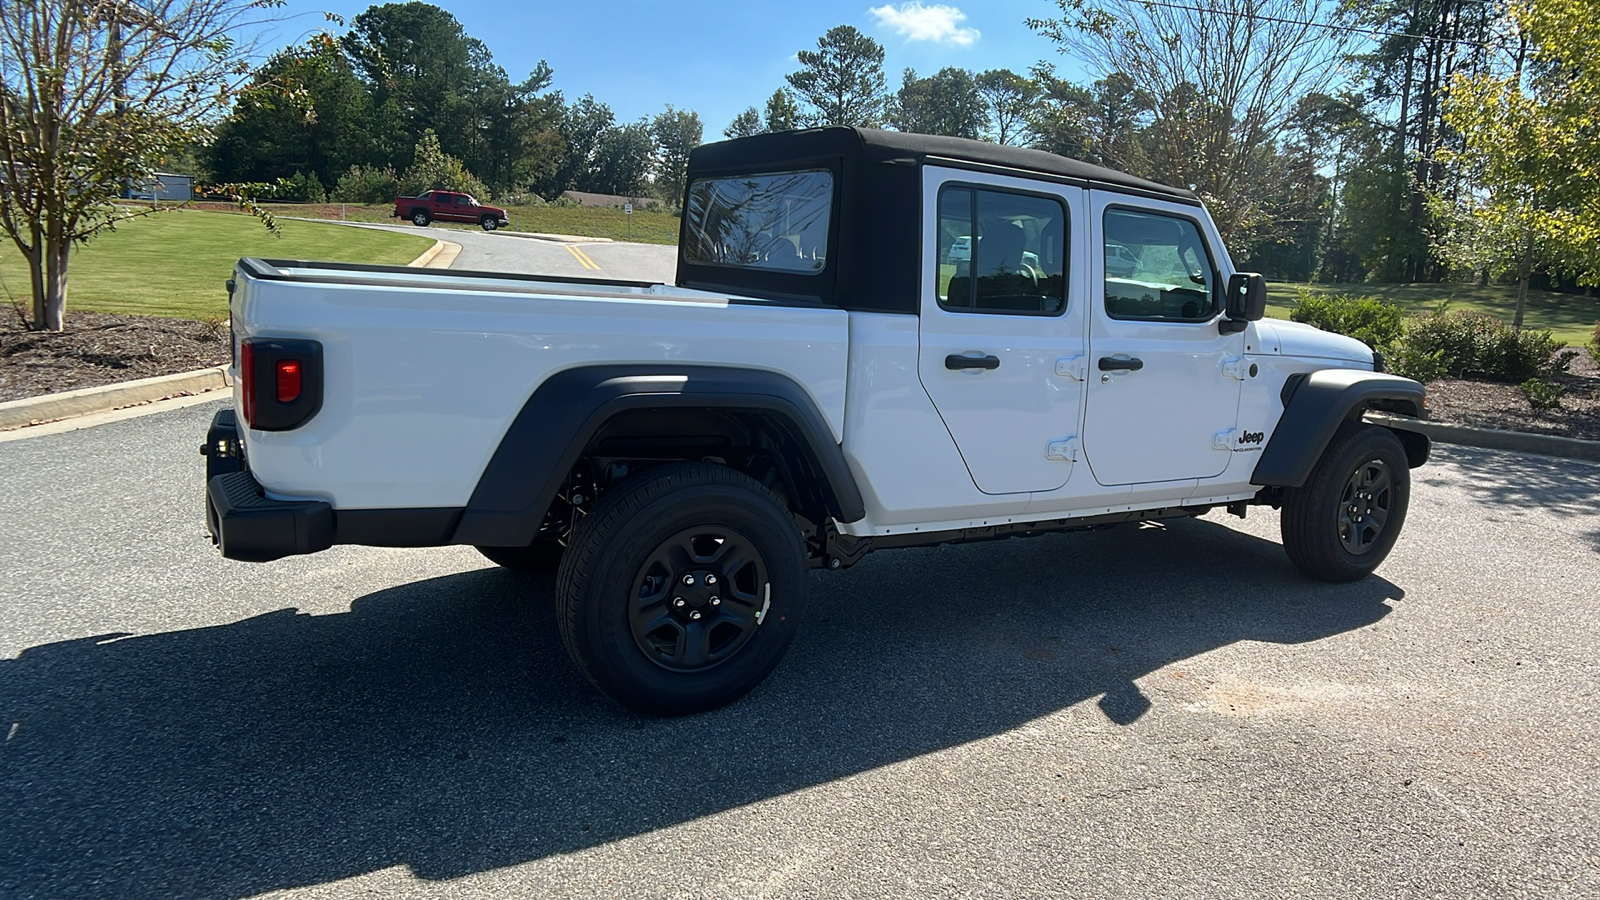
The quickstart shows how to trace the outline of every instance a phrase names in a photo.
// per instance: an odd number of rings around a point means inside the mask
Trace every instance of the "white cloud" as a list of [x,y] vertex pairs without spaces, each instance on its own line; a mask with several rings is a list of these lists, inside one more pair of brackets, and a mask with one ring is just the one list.
[[979,38],[980,32],[976,29],[960,27],[960,23],[966,20],[967,15],[956,7],[939,4],[926,6],[914,0],[897,6],[886,5],[869,9],[869,13],[875,17],[879,25],[886,26],[909,41],[923,40],[947,44],[965,46],[970,45]]

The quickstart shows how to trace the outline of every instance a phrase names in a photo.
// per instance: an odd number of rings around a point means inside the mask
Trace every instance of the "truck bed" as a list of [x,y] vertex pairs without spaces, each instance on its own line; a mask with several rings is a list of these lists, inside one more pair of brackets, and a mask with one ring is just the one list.
[[844,311],[657,284],[277,260],[241,259],[230,304],[234,342],[259,335],[317,340],[324,348],[325,383],[322,409],[307,425],[289,432],[245,431],[245,448],[252,470],[270,498],[327,500],[337,509],[407,509],[464,506],[507,427],[539,384],[562,369],[597,363],[643,364],[709,360],[787,375],[809,392],[838,440],[843,436],[849,315]]

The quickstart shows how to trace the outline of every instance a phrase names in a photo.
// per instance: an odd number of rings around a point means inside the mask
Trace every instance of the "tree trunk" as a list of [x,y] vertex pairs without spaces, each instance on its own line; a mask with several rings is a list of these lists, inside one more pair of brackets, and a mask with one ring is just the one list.
[[1530,233],[1525,240],[1522,259],[1519,268],[1519,288],[1513,323],[1513,330],[1520,332],[1523,324],[1525,311],[1529,290],[1529,284],[1532,270],[1533,252],[1533,238]]
[[33,291],[33,314],[32,329],[42,331],[62,331],[67,287],[67,272],[72,242],[51,235],[35,245],[35,250],[28,258]]

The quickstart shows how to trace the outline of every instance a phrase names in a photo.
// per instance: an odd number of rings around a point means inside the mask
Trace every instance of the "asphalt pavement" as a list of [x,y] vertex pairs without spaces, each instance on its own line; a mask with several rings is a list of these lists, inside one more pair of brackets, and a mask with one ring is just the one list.
[[676,246],[622,242],[554,241],[527,237],[504,231],[490,232],[432,226],[420,229],[407,225],[354,225],[427,236],[460,244],[463,250],[450,268],[457,270],[470,270],[671,283],[676,273]]
[[874,554],[850,572],[814,574],[812,612],[788,659],[765,686],[731,708],[682,720],[642,720],[595,695],[567,663],[553,623],[552,581],[495,570],[468,548],[401,550],[347,547],[259,566],[221,560],[203,537],[199,443],[214,403],[0,446],[0,731],[0,894],[9,897],[339,896],[902,897],[1594,896],[1600,889],[1596,585],[1600,583],[1600,465],[1445,448],[1419,477],[1407,533],[1378,575],[1344,587],[1305,581],[1282,556],[1271,511],[1093,533]]
[[[1078,534],[872,554],[851,571],[811,575],[812,608],[788,658],[765,685],[726,710],[675,720],[640,719],[595,694],[566,660],[553,620],[553,581],[499,571],[468,548],[409,550],[348,547],[258,566],[221,560],[204,536],[200,442],[218,400],[84,429],[0,442],[0,897],[18,897],[1026,897],[1587,897],[1600,895],[1600,618],[1600,465],[1443,446],[1417,475],[1409,525],[1378,574],[1348,586],[1308,582],[1284,558],[1272,510]],[[502,235],[447,233],[465,247],[459,268],[584,265],[563,246]],[[593,262],[621,277],[646,277],[618,245],[583,245]]]

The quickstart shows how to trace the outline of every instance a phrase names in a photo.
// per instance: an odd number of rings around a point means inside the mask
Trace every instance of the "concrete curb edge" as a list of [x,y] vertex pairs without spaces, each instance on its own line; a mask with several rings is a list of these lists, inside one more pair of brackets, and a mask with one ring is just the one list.
[[1600,441],[1584,440],[1551,435],[1474,427],[1400,417],[1374,415],[1367,417],[1372,421],[1390,427],[1422,434],[1437,442],[1497,450],[1600,462]]
[[183,396],[191,396],[232,386],[225,365],[206,369],[142,379],[116,384],[44,395],[0,403],[0,431],[6,431]]

